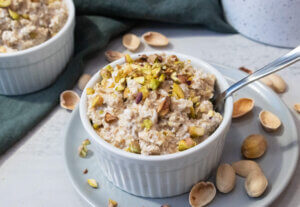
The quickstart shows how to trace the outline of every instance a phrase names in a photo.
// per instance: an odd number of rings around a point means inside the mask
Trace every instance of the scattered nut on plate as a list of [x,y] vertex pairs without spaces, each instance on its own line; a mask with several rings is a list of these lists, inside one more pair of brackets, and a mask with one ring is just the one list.
[[109,199],[109,202],[108,207],[117,207],[118,205],[118,204],[115,200]]
[[77,84],[79,89],[82,90],[84,89],[87,83],[91,78],[91,75],[89,74],[83,74],[79,79],[78,84]]
[[269,78],[272,82],[272,88],[273,88],[275,92],[280,93],[281,93],[285,92],[286,88],[286,84],[284,80],[283,81],[282,77],[277,74],[272,74],[268,76]]
[[98,188],[98,184],[96,180],[94,179],[88,179],[87,182],[90,186],[94,188]]
[[277,74],[272,74],[270,75],[269,75],[265,77],[260,79],[261,83],[262,82],[271,88],[276,92],[278,93],[282,93],[285,92],[286,88],[286,84],[284,80],[283,81],[282,77]]
[[232,163],[232,166],[236,173],[237,174],[242,177],[246,177],[248,176],[250,172],[255,171],[261,171],[261,169],[257,162],[250,160],[242,160]]
[[216,194],[216,189],[213,183],[211,182],[207,182],[201,181],[193,186],[190,192],[189,197],[189,202],[192,207],[201,207],[206,205],[210,203],[214,198]]
[[148,32],[144,34],[143,33],[143,38],[144,40],[148,45],[155,46],[159,47],[168,45],[169,41],[167,37],[160,33],[156,32]]
[[112,62],[122,58],[126,56],[122,53],[117,51],[115,51],[109,50],[105,52],[106,59],[108,62]]
[[240,98],[240,99],[234,102],[232,118],[238,118],[242,116],[243,116],[252,110],[254,106],[254,100],[249,98]]
[[261,157],[265,152],[267,148],[267,142],[264,136],[257,134],[253,134],[249,136],[243,141],[243,143],[241,149],[241,151],[244,157],[251,159],[255,159]]
[[281,126],[281,122],[279,118],[274,114],[269,111],[264,110],[260,112],[259,117],[260,122],[263,127],[266,131],[271,132],[276,130]]
[[245,183],[245,187],[247,194],[251,197],[258,197],[262,195],[265,191],[268,185],[268,181],[262,171],[260,171],[254,170],[256,171],[251,171],[246,178]]
[[136,35],[131,33],[128,33],[124,35],[122,39],[123,46],[128,49],[128,50],[133,51],[137,50],[140,44],[140,39]]
[[253,73],[252,70],[251,70],[247,68],[242,66],[243,67],[239,67],[239,71],[240,70],[246,73],[251,74]]
[[234,186],[235,188],[236,176],[235,171],[232,167],[232,166],[226,163],[221,165],[220,164],[217,170],[216,181],[216,186],[219,191],[223,193],[228,193],[233,190]]
[[77,104],[80,100],[80,98],[76,92],[71,90],[67,90],[63,92],[60,95],[60,106],[63,108],[70,110],[74,110]]
[[300,103],[296,103],[298,104],[294,104],[294,108],[296,112],[300,113]]

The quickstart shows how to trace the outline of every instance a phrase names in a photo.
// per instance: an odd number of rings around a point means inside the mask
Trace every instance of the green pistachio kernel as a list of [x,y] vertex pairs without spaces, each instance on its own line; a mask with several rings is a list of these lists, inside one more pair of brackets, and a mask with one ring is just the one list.
[[8,9],[10,17],[14,20],[18,20],[19,18],[19,14],[18,13],[13,11],[10,9]]
[[126,53],[125,58],[126,63],[133,63],[134,62],[132,58],[131,58],[129,54],[127,54]]
[[136,141],[132,141],[129,145],[129,151],[133,153],[140,154],[141,153],[141,149],[138,141],[134,140]]
[[140,84],[144,84],[145,80],[145,77],[141,76],[139,77],[134,78],[135,81]]
[[155,79],[151,79],[149,84],[149,88],[153,89],[151,90],[155,90],[159,87],[160,83],[159,80]]
[[165,79],[165,74],[161,74],[158,80],[160,81],[158,82],[163,82]]
[[189,138],[187,138],[182,140],[181,140],[177,143],[178,147],[178,151],[183,151],[193,147],[197,144],[196,143],[193,139]]
[[146,129],[148,131],[149,131],[153,124],[151,120],[149,119],[144,119],[143,122],[142,127]]
[[180,86],[178,84],[174,83],[173,84],[172,96],[177,97],[175,98],[180,99],[184,98],[184,93]]
[[189,133],[191,136],[192,137],[199,137],[204,135],[204,128],[195,126],[190,126],[189,129]]
[[0,0],[0,7],[7,7],[11,5],[11,0]]

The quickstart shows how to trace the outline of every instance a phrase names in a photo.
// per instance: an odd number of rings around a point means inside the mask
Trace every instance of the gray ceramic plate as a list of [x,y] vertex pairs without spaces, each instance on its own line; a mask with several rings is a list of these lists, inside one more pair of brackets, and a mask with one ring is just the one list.
[[[244,178],[237,177],[236,186],[232,193],[226,194],[217,193],[216,197],[210,205],[211,206],[233,207],[238,206],[250,206],[254,207],[261,206],[267,206],[282,192],[287,185],[295,169],[298,157],[298,152],[297,131],[292,117],[288,109],[278,96],[269,89],[259,83],[254,83],[236,93],[234,99],[242,97],[249,97],[255,99],[255,107],[253,111],[245,116],[233,121],[230,131],[227,137],[221,162],[231,162],[243,159],[240,152],[240,149],[243,139],[250,134],[256,133],[263,134],[266,138],[268,142],[268,149],[265,155],[261,158],[257,160],[265,173],[269,181],[268,189],[262,197],[254,199],[248,197],[244,189]],[[155,207],[159,207],[163,204],[169,204],[173,207],[182,207],[189,206],[188,201],[188,194],[164,199],[150,199],[134,196],[123,191],[117,188],[104,177],[99,169],[98,165],[100,164],[93,154],[93,146],[89,146],[90,151],[87,158],[80,158],[77,154],[77,148],[83,140],[89,137],[81,124],[78,109],[76,109],[73,114],[65,133],[65,159],[66,167],[72,183],[79,194],[89,203],[94,206],[107,206],[109,198],[116,200],[120,207]],[[276,114],[281,120],[283,125],[279,131],[272,133],[266,133],[262,128],[258,120],[258,114],[262,109],[266,109]],[[245,76],[245,74],[239,71],[215,65],[220,72],[225,75],[231,84]],[[85,182],[89,178],[95,178],[99,183],[99,189],[93,189]],[[88,168],[88,174],[83,174],[84,168]],[[210,179],[214,180],[214,174]]]

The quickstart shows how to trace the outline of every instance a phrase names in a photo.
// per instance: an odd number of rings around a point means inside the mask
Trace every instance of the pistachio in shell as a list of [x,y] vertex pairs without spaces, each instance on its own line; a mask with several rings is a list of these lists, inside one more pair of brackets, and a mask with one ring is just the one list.
[[267,142],[264,136],[257,134],[253,134],[249,136],[243,141],[243,142],[241,150],[243,156],[249,159],[255,159],[261,157],[265,152],[267,148]]
[[165,116],[168,113],[170,109],[171,99],[169,96],[166,96],[164,99],[159,105],[157,109],[157,113],[161,116]]
[[148,32],[144,34],[143,33],[143,38],[145,42],[149,45],[159,47],[168,45],[169,41],[167,37],[160,33],[156,32]]
[[193,186],[190,192],[189,197],[189,202],[192,207],[201,207],[206,205],[210,203],[214,198],[216,194],[216,189],[213,183],[211,182],[205,182],[201,181]]
[[282,77],[277,74],[272,74],[267,77],[272,81],[272,87],[274,91],[278,93],[282,93],[285,92],[286,88],[286,84],[284,80],[283,81]]
[[133,51],[137,50],[140,44],[140,39],[136,35],[131,33],[128,33],[124,35],[122,41],[124,47],[131,51]]
[[71,90],[65,90],[67,91],[63,91],[60,95],[60,105],[61,107],[66,109],[71,110],[75,109],[75,108],[77,104],[80,100],[80,98],[76,92]]
[[247,177],[245,181],[245,187],[247,194],[251,197],[258,197],[262,195],[265,191],[268,185],[268,181],[262,171],[251,171]]
[[234,102],[232,118],[238,118],[246,114],[252,110],[254,106],[254,100],[249,98],[240,98],[240,99],[235,102]]
[[232,166],[226,163],[225,164],[221,164],[218,168],[216,178],[216,186],[219,191],[223,193],[228,193],[233,190],[233,189],[235,186],[236,176],[235,171],[232,167]]
[[279,118],[274,114],[269,111],[264,110],[260,112],[259,117],[260,122],[263,127],[266,131],[271,132],[276,130],[281,126],[281,122]]
[[109,50],[105,52],[105,56],[107,61],[110,62],[112,62],[122,58],[125,56],[123,53],[116,51]]
[[242,160],[232,163],[232,166],[235,171],[235,173],[242,177],[247,177],[250,172],[255,171],[261,171],[261,169],[259,165],[255,161],[249,160]]

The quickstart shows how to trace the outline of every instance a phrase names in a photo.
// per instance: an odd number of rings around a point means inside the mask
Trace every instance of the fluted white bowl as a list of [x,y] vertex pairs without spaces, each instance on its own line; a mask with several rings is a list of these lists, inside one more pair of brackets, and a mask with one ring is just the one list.
[[63,71],[73,52],[74,42],[75,13],[74,5],[72,0],[64,0],[68,10],[68,19],[63,27],[56,35],[45,42],[39,45],[23,50],[11,53],[0,53],[0,94],[9,95],[19,95],[33,92],[45,88],[55,81],[59,74]]
[[[94,130],[87,116],[87,101],[86,90],[83,91],[80,103],[80,116],[84,127],[91,137],[91,141],[97,151],[94,152],[99,161],[99,166],[102,170],[103,174],[115,185],[126,192],[139,196],[148,197],[168,197],[184,193],[190,190],[193,184],[197,183],[198,181],[206,179],[219,162],[222,153],[226,135],[229,129],[231,122],[231,118],[233,107],[233,101],[232,97],[227,98],[224,109],[223,117],[223,121],[213,134],[201,143],[190,149],[180,152],[166,155],[150,156],[136,154],[127,152],[113,146],[102,139]],[[210,65],[201,60],[197,59],[193,57],[173,52],[169,53],[164,53],[168,55],[176,55],[182,60],[191,60],[191,64],[196,68],[200,68],[207,72],[214,74],[217,80],[217,84],[220,90],[224,90],[228,87],[228,83],[220,73]],[[98,71],[88,83],[86,87],[91,87],[101,79]],[[110,64],[112,67],[125,62],[123,58]],[[141,54],[132,55],[133,60]],[[156,52],[140,53],[149,55]]]

